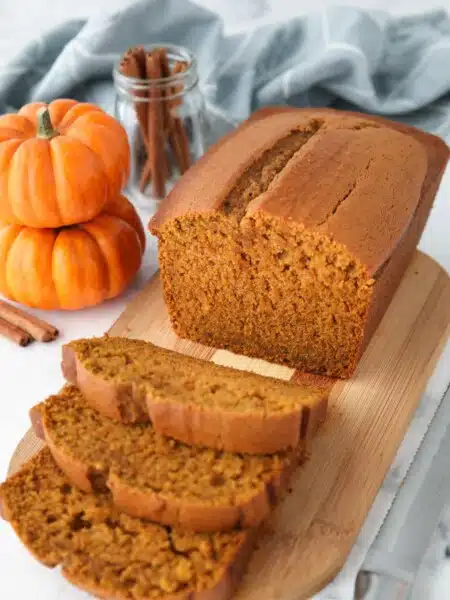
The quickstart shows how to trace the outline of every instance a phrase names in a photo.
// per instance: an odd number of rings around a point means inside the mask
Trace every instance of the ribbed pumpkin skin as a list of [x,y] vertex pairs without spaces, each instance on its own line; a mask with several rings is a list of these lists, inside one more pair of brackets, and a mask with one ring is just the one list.
[[119,196],[109,204],[101,214],[88,222],[61,229],[39,229],[16,225],[0,225],[0,293],[11,299],[28,306],[44,309],[63,309],[72,310],[94,305],[120,294],[128,285],[140,267],[145,245],[145,234],[140,220],[133,207],[125,197]]
[[43,103],[34,103],[24,106],[18,113],[0,116],[0,222],[35,227],[56,228],[90,220],[101,212],[108,202],[118,196],[128,178],[130,153],[127,135],[121,125],[97,106],[72,100],[58,99],[48,105],[52,126],[60,134],[50,139],[37,138],[38,121],[37,112],[47,105]]

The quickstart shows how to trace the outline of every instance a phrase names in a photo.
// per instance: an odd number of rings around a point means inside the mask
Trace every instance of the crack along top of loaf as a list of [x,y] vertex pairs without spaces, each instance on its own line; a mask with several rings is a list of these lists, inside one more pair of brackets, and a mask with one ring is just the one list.
[[363,349],[380,320],[411,257],[424,226],[449,152],[442,140],[409,127],[358,114],[327,110],[289,109],[264,109],[212,147],[176,186],[150,223],[150,230],[159,237],[159,252],[165,297],[174,328],[179,335],[212,345],[286,364],[299,369],[345,377],[352,373]]

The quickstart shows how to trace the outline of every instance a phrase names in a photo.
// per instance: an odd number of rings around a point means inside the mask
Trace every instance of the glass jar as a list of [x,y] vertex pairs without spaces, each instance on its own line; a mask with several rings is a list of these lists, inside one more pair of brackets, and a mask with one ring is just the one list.
[[131,150],[131,167],[127,190],[130,200],[142,209],[155,210],[160,200],[167,194],[184,171],[204,153],[205,105],[200,89],[195,56],[185,48],[172,45],[155,44],[144,48],[140,47],[130,50],[144,53],[140,59],[145,61],[149,56],[157,56],[163,51],[166,57],[166,76],[160,76],[165,70],[158,71],[160,64],[157,58],[157,69],[152,78],[143,78],[132,76],[126,71],[133,73],[132,69],[125,69],[123,60],[114,66],[113,76],[116,90],[115,107],[115,115],[127,132]]

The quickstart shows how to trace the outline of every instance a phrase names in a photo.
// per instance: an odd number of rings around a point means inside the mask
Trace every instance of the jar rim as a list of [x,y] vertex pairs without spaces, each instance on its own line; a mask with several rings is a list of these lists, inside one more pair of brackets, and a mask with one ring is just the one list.
[[191,51],[184,47],[172,44],[158,43],[147,45],[143,45],[144,51],[151,51],[162,48],[168,51],[168,56],[175,60],[179,60],[187,63],[187,68],[179,73],[173,74],[167,77],[147,79],[133,77],[123,74],[120,69],[121,62],[123,55],[115,62],[113,69],[113,80],[123,89],[124,87],[130,90],[145,90],[151,87],[161,87],[172,86],[177,83],[183,83],[192,78],[193,80],[189,86],[185,88],[185,92],[196,84],[198,80],[197,67],[197,61],[195,56]]

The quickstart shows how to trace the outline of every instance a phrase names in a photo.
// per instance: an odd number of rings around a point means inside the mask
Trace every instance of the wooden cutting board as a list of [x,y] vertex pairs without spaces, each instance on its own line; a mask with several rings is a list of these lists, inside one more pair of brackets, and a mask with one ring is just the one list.
[[[352,379],[335,383],[331,389],[329,418],[311,445],[311,457],[295,476],[291,492],[275,512],[263,530],[260,542],[251,560],[247,574],[236,596],[237,600],[299,600],[307,598],[327,584],[342,567],[401,442],[429,377],[448,338],[450,321],[450,283],[448,275],[429,257],[417,252],[384,318]],[[171,329],[163,300],[160,279],[156,275],[124,312],[110,330],[110,334],[145,339],[165,347],[221,364],[286,379],[299,378],[291,369],[205,347],[177,338]],[[40,447],[40,442],[29,432],[18,448],[11,462],[12,472]]]

